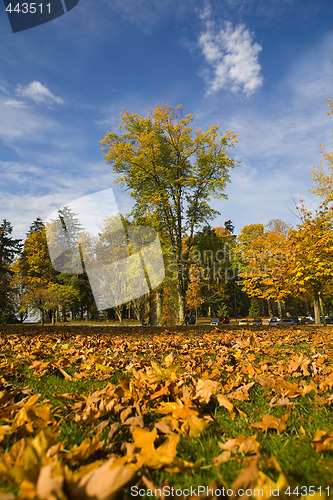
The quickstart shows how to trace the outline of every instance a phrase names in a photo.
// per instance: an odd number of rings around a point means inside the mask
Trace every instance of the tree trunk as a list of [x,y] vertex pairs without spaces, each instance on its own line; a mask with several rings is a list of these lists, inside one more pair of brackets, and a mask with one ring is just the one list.
[[282,318],[282,310],[281,301],[279,300],[277,300],[278,312],[279,318]]
[[314,293],[313,304],[314,309],[315,323],[316,325],[320,325],[320,310],[319,295],[317,290],[316,289]]
[[156,291],[156,321],[157,325],[160,325],[161,321],[162,313],[162,295],[161,291]]
[[183,290],[179,287],[178,288],[178,297],[179,301],[178,312],[178,319],[180,324],[184,324],[185,322],[185,294]]
[[322,318],[323,325],[326,326],[325,313],[323,305],[322,297],[320,292],[318,292],[319,300],[320,313]]
[[269,317],[273,317],[273,313],[271,303],[269,299],[267,299],[268,313]]
[[123,309],[122,305],[117,305],[119,306],[115,306],[114,308],[120,324],[122,324],[122,307]]

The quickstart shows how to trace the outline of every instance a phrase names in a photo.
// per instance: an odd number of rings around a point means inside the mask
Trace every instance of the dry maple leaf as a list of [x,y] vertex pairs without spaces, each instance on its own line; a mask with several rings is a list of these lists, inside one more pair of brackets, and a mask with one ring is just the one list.
[[[244,494],[247,489],[251,490],[256,485],[258,478],[258,462],[260,458],[259,452],[251,461],[249,466],[242,471],[232,485],[233,495],[229,498],[233,499],[236,498],[238,490],[243,488]],[[252,498],[245,494],[241,499],[245,499]]]
[[316,433],[312,442],[312,446],[317,452],[326,451],[333,451],[333,432],[329,432],[317,429]]
[[139,449],[139,452],[135,454],[137,462],[137,466],[145,465],[154,469],[161,468],[162,466],[171,464],[176,456],[177,452],[176,448],[179,440],[179,435],[174,434],[168,435],[166,441],[156,449],[154,443],[157,437],[157,431],[155,427],[152,431],[150,431],[136,427],[131,429],[135,447]]
[[269,429],[273,429],[277,430],[278,435],[279,433],[284,431],[287,427],[286,423],[290,416],[290,413],[286,413],[282,418],[278,418],[268,414],[263,415],[262,420],[261,422],[257,422],[249,425],[249,427],[259,428],[263,431],[265,431]]
[[229,412],[232,419],[233,421],[237,413],[242,416],[242,417],[247,418],[247,417],[246,413],[245,413],[239,409],[232,403],[223,395],[219,393],[216,397],[220,406],[225,407]]
[[149,382],[151,383],[163,381],[175,381],[182,375],[183,371],[179,366],[172,365],[166,368],[162,368],[155,362],[151,360],[151,366],[146,368],[146,372]]
[[216,381],[210,380],[209,379],[205,380],[199,379],[197,383],[196,389],[196,393],[194,399],[199,399],[200,402],[204,402],[208,404],[212,395],[217,395],[221,387],[221,383]]
[[243,386],[239,387],[234,391],[228,395],[230,399],[235,399],[239,401],[251,400],[250,399],[248,392],[251,387],[255,384],[255,382],[251,382]]
[[186,434],[188,433],[190,437],[198,437],[207,429],[209,425],[208,421],[198,417],[195,415],[190,415],[192,416],[188,417],[181,427],[181,432]]
[[39,474],[36,486],[36,495],[39,500],[67,500],[67,495],[65,494],[63,489],[65,481],[64,473],[62,468],[59,462],[56,460],[49,464],[42,467]]
[[131,481],[135,474],[135,469],[123,464],[121,459],[118,461],[112,458],[110,460],[87,474],[80,480],[78,484],[71,492],[70,500],[114,500],[123,487]]
[[88,459],[92,454],[99,450],[103,448],[104,442],[99,440],[100,436],[101,435],[97,434],[91,439],[87,438],[79,445],[74,445],[70,451],[66,455],[66,461],[73,465],[80,463],[82,463]]
[[156,429],[164,434],[173,434],[173,432],[171,429],[170,425],[164,420],[161,420],[156,423],[155,424]]
[[247,454],[255,454],[259,451],[260,445],[258,441],[256,441],[256,435],[246,438],[245,434],[241,434],[234,439],[230,439],[223,443],[219,443],[219,446],[222,450],[229,451],[232,453],[236,453],[237,452]]
[[221,464],[228,461],[230,459],[231,455],[231,451],[225,450],[227,451],[223,451],[222,453],[215,457],[212,460],[217,469],[218,469]]
[[154,410],[158,413],[166,415],[171,414],[174,418],[182,420],[186,420],[188,418],[192,415],[198,415],[198,411],[193,409],[193,403],[188,399],[184,404],[180,399],[176,398],[174,402],[163,402]]

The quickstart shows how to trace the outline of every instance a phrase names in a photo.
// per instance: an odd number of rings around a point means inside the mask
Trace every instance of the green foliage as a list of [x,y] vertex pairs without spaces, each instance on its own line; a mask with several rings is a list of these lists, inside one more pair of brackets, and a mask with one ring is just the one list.
[[260,310],[260,305],[258,299],[257,299],[254,297],[251,298],[249,313],[249,317],[252,318],[258,317],[261,315]]
[[13,305],[11,301],[11,281],[12,271],[11,267],[16,257],[21,251],[22,246],[20,239],[14,239],[11,235],[13,230],[11,223],[4,219],[0,226],[0,323],[13,322],[15,321],[15,315]]

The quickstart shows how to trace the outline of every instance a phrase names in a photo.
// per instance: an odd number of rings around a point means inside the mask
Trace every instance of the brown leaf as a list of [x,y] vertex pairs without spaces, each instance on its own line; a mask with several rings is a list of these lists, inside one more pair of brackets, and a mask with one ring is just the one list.
[[259,451],[260,445],[256,440],[256,436],[251,436],[247,438],[244,434],[240,434],[235,439],[231,439],[227,440],[224,444],[219,443],[220,448],[224,450],[229,450],[232,454],[237,452],[247,454],[255,454]]
[[249,427],[259,428],[260,429],[264,431],[268,430],[269,429],[273,429],[277,430],[278,435],[279,433],[284,431],[287,427],[286,422],[291,414],[287,413],[282,418],[278,418],[268,414],[263,415],[262,420],[261,422],[257,422],[253,424],[249,425]]
[[192,415],[198,415],[198,411],[192,409],[193,405],[190,400],[187,400],[185,404],[180,400],[176,398],[175,402],[162,402],[160,406],[156,408],[156,412],[167,415],[170,414],[177,419],[185,420]]
[[200,399],[198,400],[203,401],[207,404],[208,404],[212,395],[217,395],[221,387],[221,383],[211,380],[205,380],[199,379],[197,383],[196,390],[195,398],[193,399]]
[[114,500],[123,487],[132,480],[135,474],[135,470],[120,463],[119,466],[113,458],[98,468],[92,471],[83,477],[76,488],[71,493],[71,500]]
[[198,417],[195,415],[191,415],[183,424],[181,428],[181,432],[184,433],[188,433],[190,437],[198,437],[208,428],[209,424],[208,422],[203,419]]
[[333,432],[329,432],[317,429],[317,430],[312,443],[312,447],[318,452],[325,451],[333,451]]
[[88,459],[92,454],[98,450],[103,448],[104,441],[99,441],[100,435],[98,434],[91,439],[87,438],[79,445],[74,445],[72,449],[68,453],[66,456],[66,460],[72,464],[81,463]]
[[155,422],[155,427],[161,432],[164,434],[173,434],[173,432],[171,429],[169,424],[164,420],[161,420],[156,423]]
[[220,464],[225,462],[228,461],[231,456],[231,451],[223,451],[221,454],[216,457],[213,458],[213,462],[216,467],[219,468]]
[[143,428],[144,426],[144,421],[142,416],[140,415],[135,415],[137,416],[129,417],[124,423],[124,425],[135,426],[137,426]]
[[217,398],[219,405],[224,407],[228,410],[230,414],[232,419],[234,419],[236,415],[236,411],[234,404],[229,401],[226,397],[221,394],[219,394],[218,393]]
[[239,400],[237,401],[242,401],[249,400],[250,398],[248,392],[251,387],[255,384],[255,382],[251,382],[247,384],[238,388],[233,392],[229,394],[229,398]]
[[139,466],[146,465],[152,469],[160,468],[165,465],[171,465],[177,453],[176,449],[179,439],[179,435],[173,434],[168,436],[164,443],[156,449],[154,443],[157,437],[157,432],[155,427],[152,431],[150,431],[136,427],[131,429],[135,446],[140,450],[136,455],[137,463]]
[[37,482],[36,487],[36,492],[38,499],[43,500],[66,500],[68,496],[64,493],[63,488],[65,479],[64,478],[64,474],[59,462],[55,461],[41,468]]
[[108,436],[107,438],[110,442],[113,437],[118,431],[120,427],[119,423],[117,422],[115,422],[111,424],[109,434],[108,432]]
[[[249,466],[241,472],[237,478],[232,485],[233,495],[229,498],[236,498],[236,494],[239,489],[245,489],[244,494],[247,489],[252,489],[256,485],[258,478],[258,462],[261,454],[257,454],[251,461]],[[252,498],[245,494],[241,499],[247,499]]]

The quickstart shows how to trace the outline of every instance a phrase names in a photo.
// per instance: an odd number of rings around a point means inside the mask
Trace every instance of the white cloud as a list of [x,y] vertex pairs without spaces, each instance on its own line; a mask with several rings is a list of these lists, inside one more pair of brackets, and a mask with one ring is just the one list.
[[24,104],[21,100],[17,100],[9,98],[4,99],[0,97],[0,139],[15,149],[24,142],[25,145],[27,141],[34,143],[41,143],[49,140],[48,134],[52,131],[54,135],[60,128],[58,124],[48,116],[44,116],[38,111]]
[[[234,92],[243,91],[247,96],[253,93],[263,84],[263,78],[261,74],[261,68],[258,57],[262,49],[261,45],[253,41],[252,34],[248,31],[244,25],[239,25],[234,28],[230,22],[226,22],[224,28],[216,32],[213,22],[206,20],[206,28],[199,38],[199,44],[209,68],[205,75],[209,85],[207,94],[211,94],[223,89],[230,89]],[[209,9],[206,5],[202,18],[207,18],[210,13]]]
[[21,101],[14,99],[10,99],[6,101],[3,103],[7,106],[10,106],[16,108],[27,108],[28,106],[22,101]]
[[223,127],[239,134],[239,141],[231,155],[241,161],[241,166],[233,171],[231,177],[232,183],[227,186],[228,200],[214,203],[213,207],[223,214],[212,224],[218,226],[228,219],[232,220],[238,233],[243,225],[258,222],[266,223],[273,218],[281,218],[293,225],[298,224],[298,219],[290,211],[295,211],[294,202],[304,199],[309,210],[315,211],[322,200],[308,192],[314,185],[311,174],[312,167],[320,164],[319,144],[326,145],[331,151],[332,137],[332,116],[327,116],[328,107],[325,100],[332,95],[332,85],[333,69],[331,59],[333,44],[330,34],[323,37],[313,53],[303,52],[280,80],[275,81],[268,96],[261,96],[259,108],[256,101],[246,100],[240,108],[235,107],[223,118],[218,96],[207,101],[198,127],[205,129],[213,122],[223,123]]
[[49,103],[53,103],[62,104],[63,100],[59,97],[55,96],[48,88],[38,81],[32,81],[28,86],[24,87],[20,85],[16,89],[17,94],[21,97],[25,97],[31,99],[38,104]]

